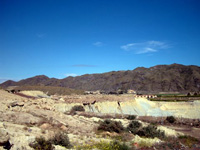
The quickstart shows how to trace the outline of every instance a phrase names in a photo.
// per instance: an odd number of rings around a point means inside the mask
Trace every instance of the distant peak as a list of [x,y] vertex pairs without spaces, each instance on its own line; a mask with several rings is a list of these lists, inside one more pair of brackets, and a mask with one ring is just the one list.
[[15,83],[17,82],[12,80],[8,80],[3,83]]
[[184,66],[182,64],[174,63],[172,64],[170,65],[172,66]]
[[31,78],[50,78],[48,76],[44,75],[38,75],[34,77]]

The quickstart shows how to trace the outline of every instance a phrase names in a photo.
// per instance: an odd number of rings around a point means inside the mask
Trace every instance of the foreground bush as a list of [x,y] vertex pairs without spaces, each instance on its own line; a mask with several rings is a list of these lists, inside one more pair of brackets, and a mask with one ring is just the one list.
[[166,120],[170,123],[174,123],[176,120],[173,116],[167,116]]
[[37,140],[33,143],[28,145],[31,147],[35,149],[36,150],[54,150],[54,147],[53,147],[51,142],[48,140],[46,140],[42,137],[38,138],[35,139]]
[[52,144],[57,145],[63,146],[67,148],[70,148],[71,146],[67,133],[58,133],[50,140]]
[[131,120],[137,119],[136,118],[136,116],[134,115],[128,115],[126,118],[126,119]]
[[71,111],[85,111],[84,107],[80,105],[76,105],[72,107]]
[[44,137],[36,138],[35,142],[28,145],[36,150],[54,150],[53,144],[54,145],[58,145],[63,146],[67,148],[70,148],[71,146],[67,133],[57,133],[54,137],[48,140],[44,140],[46,139]]
[[107,119],[102,122],[100,124],[98,128],[98,130],[102,131],[106,131],[120,133],[124,130],[123,124],[122,126],[121,122],[114,121]]
[[165,136],[164,132],[159,130],[156,126],[150,124],[149,126],[148,124],[148,126],[141,129],[136,133],[137,135],[146,137],[151,138],[155,138],[156,137],[160,138],[164,138]]
[[127,125],[127,130],[134,134],[136,134],[137,133],[139,129],[142,125],[140,122],[136,121],[131,121],[133,122],[129,123],[128,127]]

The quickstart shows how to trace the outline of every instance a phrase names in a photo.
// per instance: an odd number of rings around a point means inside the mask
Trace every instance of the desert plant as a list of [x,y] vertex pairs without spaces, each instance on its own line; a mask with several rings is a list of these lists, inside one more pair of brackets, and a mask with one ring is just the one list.
[[35,142],[28,145],[31,147],[35,149],[36,150],[54,150],[54,147],[53,147],[51,142],[49,140],[45,140],[44,137],[38,137],[40,138],[36,138]]
[[134,134],[136,134],[137,133],[139,129],[142,125],[140,122],[136,121],[132,121],[132,123],[131,121],[127,127],[127,130]]
[[70,148],[71,146],[67,133],[56,133],[58,134],[54,134],[56,135],[50,140],[52,144],[56,145],[60,145],[66,147],[66,148]]
[[113,149],[117,148],[115,149],[118,150],[130,150],[131,148],[123,142],[123,143],[118,142],[120,141],[112,141],[110,144]]
[[175,117],[171,116],[167,116],[166,120],[170,123],[174,123],[176,121]]
[[144,127],[141,129],[136,133],[137,135],[146,137],[151,138],[155,138],[156,137],[160,138],[164,138],[165,136],[164,132],[159,130],[156,126],[149,124],[151,125],[149,125],[146,127]]
[[128,115],[126,118],[126,119],[131,120],[137,119],[136,118],[136,116],[134,115]]
[[102,131],[106,131],[120,133],[124,130],[123,124],[122,126],[121,122],[113,121],[109,119],[104,120],[102,123],[101,121],[99,127],[98,125],[98,130]]
[[71,111],[85,111],[84,107],[80,105],[76,105],[72,107]]

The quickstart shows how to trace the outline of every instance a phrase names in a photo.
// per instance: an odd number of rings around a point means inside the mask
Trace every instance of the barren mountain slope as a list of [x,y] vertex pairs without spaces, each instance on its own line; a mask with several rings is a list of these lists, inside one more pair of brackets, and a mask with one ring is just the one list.
[[13,85],[21,86],[28,85],[39,85],[48,86],[67,87],[72,89],[89,90],[96,90],[115,91],[119,89],[125,90],[132,89],[140,92],[144,91],[145,92],[173,92],[177,91],[181,92],[194,91],[200,91],[200,67],[196,66],[187,66],[176,64],[170,65],[160,65],[148,68],[140,67],[133,70],[123,71],[111,72],[99,74],[88,74],[80,76],[74,77],[69,77],[62,79],[49,78],[43,75],[41,76],[37,76],[19,81],[20,82],[9,81],[3,82],[0,86],[5,87]]

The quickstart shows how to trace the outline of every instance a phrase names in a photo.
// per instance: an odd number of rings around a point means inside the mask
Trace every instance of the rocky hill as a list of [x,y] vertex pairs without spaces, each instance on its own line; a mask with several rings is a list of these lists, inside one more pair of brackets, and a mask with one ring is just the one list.
[[186,66],[178,64],[174,64],[170,65],[159,65],[152,67],[148,68],[140,67],[133,70],[123,71],[115,71],[99,74],[88,74],[80,76],[74,77],[69,77],[62,79],[49,78],[46,76],[42,75],[22,80],[18,82],[11,81],[7,81],[1,84],[0,85],[1,87],[14,86],[37,86],[48,86],[65,87],[74,89],[87,90],[96,90],[115,91],[119,89],[125,90],[129,89],[133,89],[137,91],[144,92],[174,92],[179,91],[177,92],[190,91],[200,91],[200,67],[191,65],[192,66]]

